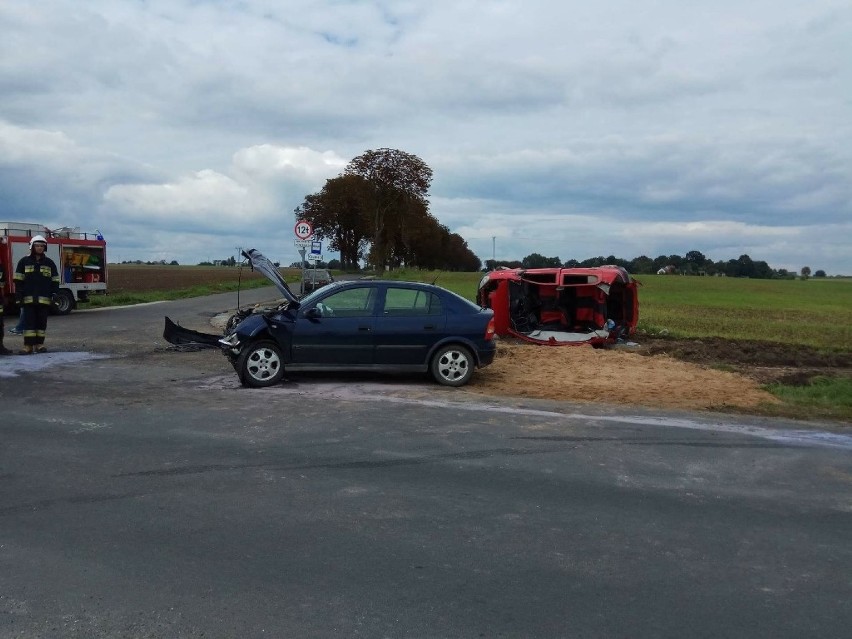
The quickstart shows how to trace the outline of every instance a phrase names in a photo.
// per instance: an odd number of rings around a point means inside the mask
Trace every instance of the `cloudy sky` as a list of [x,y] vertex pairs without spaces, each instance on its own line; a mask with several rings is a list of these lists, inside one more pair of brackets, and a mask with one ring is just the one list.
[[852,275],[852,5],[846,0],[714,0],[600,0],[594,3],[565,0],[1,0],[0,5],[0,221],[24,221],[101,230],[109,243],[111,261],[174,259],[187,264],[234,255],[236,247],[255,247],[286,264],[299,258],[293,245],[294,209],[361,152],[384,146],[420,156],[434,171],[430,208],[441,223],[463,236],[481,259],[519,259],[534,252],[564,260],[613,255],[626,258],[698,251],[717,261],[747,255],[796,272],[803,266]]

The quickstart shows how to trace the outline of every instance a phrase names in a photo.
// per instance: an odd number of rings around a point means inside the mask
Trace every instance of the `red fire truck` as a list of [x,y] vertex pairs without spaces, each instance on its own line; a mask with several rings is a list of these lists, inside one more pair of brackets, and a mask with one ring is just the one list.
[[0,222],[0,266],[5,272],[5,283],[0,291],[0,301],[9,312],[16,312],[14,273],[18,261],[29,253],[29,242],[33,236],[42,235],[48,243],[46,254],[56,263],[60,277],[60,285],[54,312],[63,315],[70,313],[77,305],[77,301],[86,302],[91,294],[105,294],[107,290],[107,274],[106,243],[100,232],[82,232],[77,228],[50,229],[40,224],[13,222]]

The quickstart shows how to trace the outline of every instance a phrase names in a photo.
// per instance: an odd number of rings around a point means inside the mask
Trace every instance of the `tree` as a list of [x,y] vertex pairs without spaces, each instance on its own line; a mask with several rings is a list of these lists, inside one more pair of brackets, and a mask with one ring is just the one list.
[[432,178],[432,169],[417,156],[395,149],[381,148],[376,150],[369,150],[350,161],[345,170],[345,175],[362,177],[371,186],[371,197],[368,205],[372,218],[372,241],[370,261],[379,271],[384,271],[393,252],[389,241],[395,232],[405,228],[405,217],[420,205],[428,211],[428,191]]
[[824,278],[826,277],[826,273],[824,270],[820,269],[814,272],[813,276],[816,277],[820,278]]
[[344,175],[328,180],[321,191],[307,196],[301,205],[295,210],[297,217],[311,221],[316,237],[329,239],[329,250],[340,252],[343,268],[354,268],[363,255],[363,251],[371,234],[370,214],[369,209],[373,188],[362,176]]
[[803,267],[802,267],[800,272],[802,280],[803,279],[807,279],[811,274],[811,269],[809,266],[805,266]]
[[557,257],[546,257],[538,253],[534,253],[523,258],[522,262],[523,268],[536,268],[559,267],[561,266],[561,260]]
[[636,274],[644,274],[655,273],[657,269],[653,268],[654,264],[650,257],[643,255],[630,261],[626,269],[631,273]]
[[685,257],[685,261],[694,265],[701,269],[705,265],[706,258],[702,252],[696,250],[692,250],[687,253]]

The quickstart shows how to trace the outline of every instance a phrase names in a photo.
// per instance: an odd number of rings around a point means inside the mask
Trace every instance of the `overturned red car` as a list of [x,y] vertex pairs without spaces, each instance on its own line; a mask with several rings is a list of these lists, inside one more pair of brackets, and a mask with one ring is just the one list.
[[638,319],[637,283],[623,267],[607,265],[591,268],[500,269],[487,273],[480,282],[478,292],[479,305],[494,310],[495,330],[498,335],[515,337],[538,344],[551,345],[574,345],[587,344],[598,346],[622,340],[635,332]]

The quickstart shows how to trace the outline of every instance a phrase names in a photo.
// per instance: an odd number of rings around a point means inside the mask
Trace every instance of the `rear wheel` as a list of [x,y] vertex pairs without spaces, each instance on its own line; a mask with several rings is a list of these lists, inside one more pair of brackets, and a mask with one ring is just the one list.
[[70,313],[75,306],[75,301],[73,293],[66,289],[61,289],[57,294],[55,303],[53,307],[55,314],[60,315],[66,315]]
[[431,372],[436,381],[443,385],[458,387],[467,384],[473,375],[475,364],[472,354],[467,348],[457,345],[450,345],[442,348],[434,354],[431,364]]
[[278,345],[270,341],[259,341],[244,348],[238,359],[236,368],[239,378],[243,385],[257,388],[275,385],[282,380],[284,373],[284,364],[282,351]]

